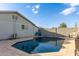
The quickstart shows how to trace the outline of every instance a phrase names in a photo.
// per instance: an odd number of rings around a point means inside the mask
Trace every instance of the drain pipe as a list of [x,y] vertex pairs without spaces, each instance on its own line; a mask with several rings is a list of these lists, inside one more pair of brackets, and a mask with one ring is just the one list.
[[16,24],[17,16],[13,15],[13,19],[12,17],[13,21],[13,38],[16,38],[17,35],[16,30]]

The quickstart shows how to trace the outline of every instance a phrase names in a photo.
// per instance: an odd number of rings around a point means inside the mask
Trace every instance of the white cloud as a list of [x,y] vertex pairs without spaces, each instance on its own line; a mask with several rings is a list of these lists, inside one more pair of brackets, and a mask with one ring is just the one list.
[[34,5],[36,6],[32,6],[32,11],[35,15],[36,14],[39,12],[40,5]]
[[33,13],[37,14],[38,12],[39,11],[34,9],[36,8],[33,8],[32,11]]
[[31,9],[31,11],[35,14],[37,14],[39,11],[40,5],[38,4],[35,5],[31,6],[33,5],[28,5],[25,7]]
[[71,7],[79,6],[79,3],[64,3],[64,5],[67,5]]
[[79,3],[69,3],[69,4],[71,7],[78,6],[79,6]]
[[70,7],[72,8],[68,8],[62,11],[60,14],[67,15],[68,15],[76,11],[76,8],[74,7]]
[[68,15],[76,11],[77,11],[77,7],[75,6],[79,6],[79,3],[65,3],[63,4],[69,6],[69,8],[67,8],[60,12],[60,14],[67,15]]
[[38,5],[34,6],[38,9],[39,9],[40,5]]

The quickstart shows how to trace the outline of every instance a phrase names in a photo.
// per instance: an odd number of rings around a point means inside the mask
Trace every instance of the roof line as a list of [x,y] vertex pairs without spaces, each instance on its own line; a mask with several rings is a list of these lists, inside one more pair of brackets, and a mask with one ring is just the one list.
[[22,17],[33,25],[38,28],[38,27],[33,23],[20,13],[16,11],[16,13]]
[[7,10],[0,10],[0,13],[15,13],[19,15],[26,20],[36,27],[39,28],[33,23],[20,13],[16,11],[11,10],[13,11],[9,10],[11,11]]

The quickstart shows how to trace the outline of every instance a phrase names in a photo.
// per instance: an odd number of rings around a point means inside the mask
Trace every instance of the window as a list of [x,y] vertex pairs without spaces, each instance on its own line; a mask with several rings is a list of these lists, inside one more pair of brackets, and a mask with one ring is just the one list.
[[18,17],[13,15],[12,15],[12,19],[16,19],[17,21]]
[[20,26],[22,27],[20,28],[25,29],[25,26],[23,25]]

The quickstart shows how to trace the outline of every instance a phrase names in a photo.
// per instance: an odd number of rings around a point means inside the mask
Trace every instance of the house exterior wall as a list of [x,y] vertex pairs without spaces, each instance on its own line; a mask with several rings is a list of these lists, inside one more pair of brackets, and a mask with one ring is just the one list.
[[[15,13],[0,13],[0,39],[7,39],[11,37],[14,33],[17,33],[17,37],[29,36],[33,36],[34,34],[38,29],[38,28],[33,25],[22,17]],[[12,16],[17,16],[17,19],[13,19]],[[25,29],[20,28],[22,27],[20,26],[25,25]]]
[[13,34],[13,22],[11,14],[1,14],[0,12],[0,39],[5,39],[9,37],[11,37],[9,36]]
[[[37,28],[33,25],[18,15],[15,15],[19,18],[16,20],[16,32],[18,36],[19,37],[21,37],[24,36],[22,37],[27,36],[33,36],[36,31],[38,31],[38,28]],[[25,27],[25,29],[22,29],[21,26],[24,25]]]

